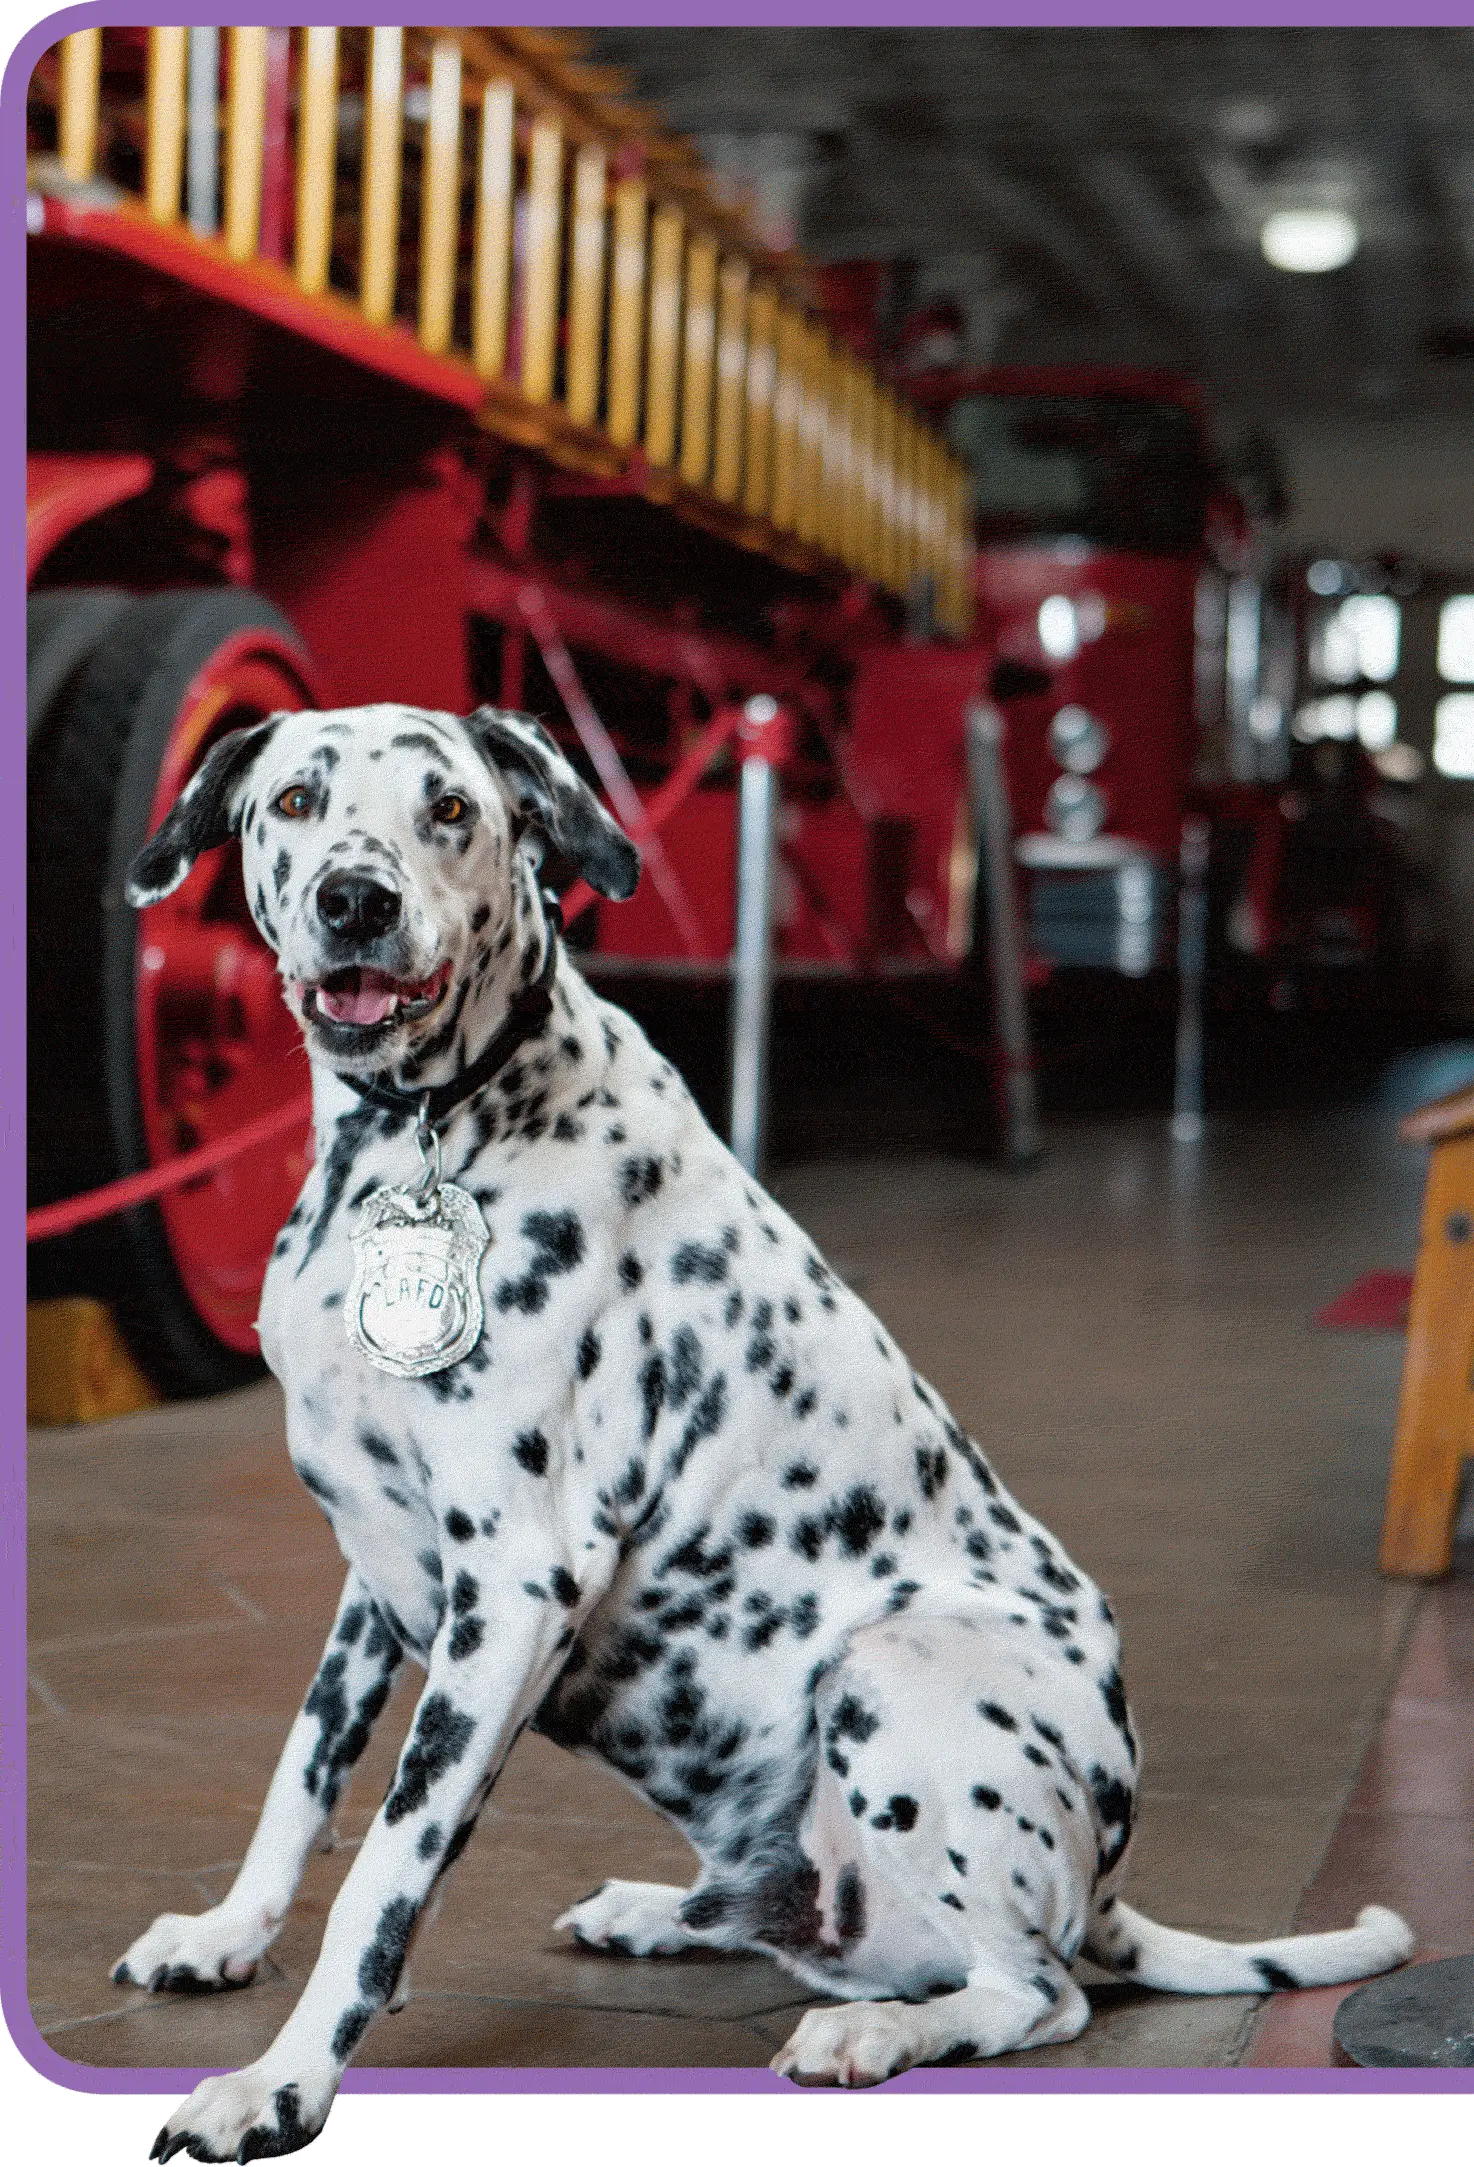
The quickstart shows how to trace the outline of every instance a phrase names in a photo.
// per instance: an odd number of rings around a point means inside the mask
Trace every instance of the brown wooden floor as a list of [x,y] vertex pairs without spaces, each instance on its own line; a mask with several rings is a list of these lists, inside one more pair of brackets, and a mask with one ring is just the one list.
[[[1082,1123],[1054,1133],[1044,1167],[1024,1179],[954,1158],[812,1164],[786,1174],[780,1192],[987,1447],[1015,1489],[1111,1591],[1123,1620],[1128,1680],[1145,1742],[1145,1787],[1131,1895],[1170,1922],[1241,1938],[1347,1919],[1373,1898],[1404,1905],[1440,1952],[1470,1945],[1469,1766],[1452,1740],[1472,1698],[1468,1587],[1435,1598],[1379,1578],[1373,1566],[1402,1346],[1396,1335],[1316,1332],[1313,1313],[1363,1271],[1410,1263],[1423,1165],[1376,1121],[1270,1117],[1215,1128],[1196,1172],[1152,1120]],[[340,1821],[341,1848],[312,1861],[302,1899],[257,1986],[222,1998],[170,2000],[110,1986],[108,1967],[159,1909],[199,1909],[222,1894],[249,1835],[280,1741],[317,1657],[342,1568],[329,1532],[287,1464],[273,1386],[170,1409],[88,1429],[34,1433],[31,1464],[30,1967],[35,2020],[56,2051],[85,2064],[237,2066],[262,2051],[301,1988],[333,1891],[386,1783],[410,1699],[401,1689]],[[526,1738],[417,1955],[409,2008],[368,2035],[361,2061],[442,2066],[762,2066],[809,1997],[762,1961],[631,1963],[576,1954],[550,1921],[606,1874],[676,1880],[691,1870],[684,1841],[608,1776]],[[1254,1998],[1176,1999],[1102,1985],[1094,2024],[1072,2045],[1013,2059],[1043,2066],[1215,2066],[1271,2058],[1296,2023],[1294,2053],[1324,2055],[1307,1996],[1259,2025]],[[1443,1866],[1460,1874],[1461,1897],[1437,1893]]]

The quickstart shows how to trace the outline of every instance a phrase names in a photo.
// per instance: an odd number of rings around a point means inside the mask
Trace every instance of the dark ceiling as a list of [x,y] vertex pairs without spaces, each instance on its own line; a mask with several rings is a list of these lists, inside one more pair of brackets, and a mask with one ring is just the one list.
[[[771,217],[789,210],[801,245],[822,262],[872,256],[909,265],[919,294],[951,289],[967,302],[974,358],[1002,360],[1121,359],[1182,366],[1210,385],[1223,407],[1247,420],[1330,413],[1458,412],[1474,403],[1474,33],[1466,29],[712,29],[603,29],[590,34],[591,57],[621,64],[676,129],[695,136],[719,170],[754,181]],[[1361,250],[1347,268],[1310,277],[1273,270],[1259,253],[1258,230],[1269,210],[1309,201],[1350,209],[1362,229]]]

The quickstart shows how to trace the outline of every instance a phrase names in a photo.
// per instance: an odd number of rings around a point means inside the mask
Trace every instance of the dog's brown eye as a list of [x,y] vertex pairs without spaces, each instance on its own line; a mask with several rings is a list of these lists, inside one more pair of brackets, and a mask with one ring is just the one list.
[[432,817],[438,824],[451,825],[461,824],[468,817],[469,805],[460,795],[448,793],[438,799],[432,809]]
[[304,785],[292,785],[276,799],[276,810],[289,819],[303,819],[311,812],[313,802],[311,793]]

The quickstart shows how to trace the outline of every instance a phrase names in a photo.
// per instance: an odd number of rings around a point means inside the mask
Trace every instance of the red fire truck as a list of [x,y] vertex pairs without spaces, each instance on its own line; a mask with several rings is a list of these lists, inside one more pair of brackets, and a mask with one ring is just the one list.
[[121,871],[218,733],[279,707],[401,699],[463,711],[481,697],[541,713],[639,827],[644,803],[680,801],[645,842],[647,878],[627,905],[590,904],[569,925],[590,957],[725,974],[737,934],[744,772],[781,755],[768,951],[779,970],[865,976],[954,973],[990,924],[1019,1109],[1028,1082],[1014,952],[1006,776],[1036,958],[1142,972],[1168,957],[1177,855],[1193,760],[1194,592],[1222,548],[1195,397],[1168,379],[889,383],[826,324],[818,282],[804,264],[768,253],[698,165],[561,33],[520,30],[165,29],[80,31],[47,53],[32,78],[29,710],[31,1201],[41,1207],[217,1144],[278,1111],[296,1125],[156,1198],[33,1251],[35,1291],[103,1294],[144,1367],[165,1391],[209,1391],[251,1374],[260,1274],[306,1165],[305,1063],[227,852],[139,920],[121,903]]

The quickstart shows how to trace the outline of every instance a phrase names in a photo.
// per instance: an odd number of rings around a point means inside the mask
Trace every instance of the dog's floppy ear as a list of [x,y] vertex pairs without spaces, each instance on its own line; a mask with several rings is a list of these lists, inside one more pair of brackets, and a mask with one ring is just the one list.
[[624,900],[633,893],[641,871],[639,853],[544,730],[531,716],[484,706],[466,718],[466,727],[507,787],[518,811],[540,828],[558,852],[573,863],[596,891],[614,900]]
[[243,781],[273,732],[280,717],[273,715],[263,722],[228,733],[213,746],[161,824],[133,861],[124,890],[130,903],[138,909],[156,903],[174,891],[187,876],[200,854],[239,833]]

